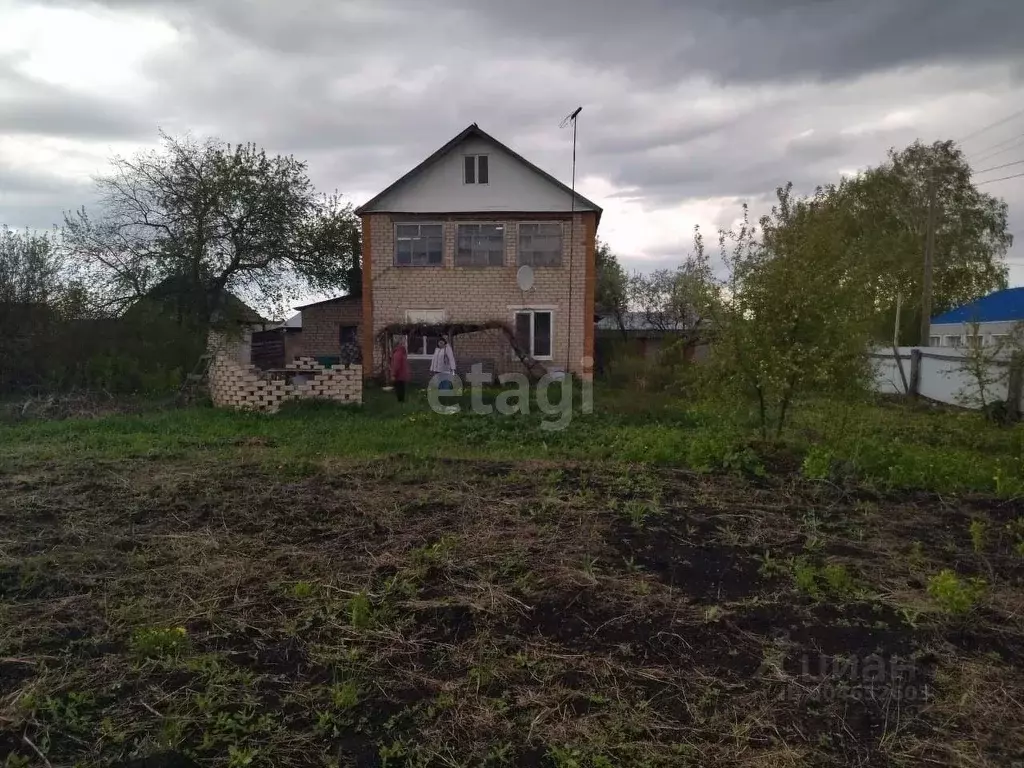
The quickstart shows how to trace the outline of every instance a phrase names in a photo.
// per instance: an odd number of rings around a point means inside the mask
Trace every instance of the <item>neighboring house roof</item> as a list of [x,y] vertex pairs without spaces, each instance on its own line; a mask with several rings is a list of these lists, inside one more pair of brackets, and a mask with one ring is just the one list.
[[492,143],[531,170],[572,197],[574,195],[577,204],[583,209],[590,209],[596,212],[599,224],[602,212],[601,207],[576,192],[553,176],[524,158],[509,147],[488,134],[473,123],[411,170],[361,206],[355,209],[356,214],[372,212],[376,204],[397,188],[424,171],[452,152],[458,145],[471,138],[478,138]]
[[293,331],[298,332],[302,330],[302,314],[299,312],[281,322],[276,322],[264,330],[270,331],[277,330]]
[[[221,310],[222,314],[244,324],[266,324],[270,322],[232,293],[225,291],[223,306]],[[161,281],[147,292],[146,297],[157,301],[163,301],[175,298],[187,290],[187,283],[184,279],[169,277]]]
[[1024,321],[1024,287],[1016,287],[995,292],[975,301],[932,318],[931,323],[936,325],[949,324],[959,324],[975,322],[1003,322]]
[[300,306],[296,306],[295,309],[301,312],[302,310],[323,305],[335,303],[352,303],[361,302],[361,295],[353,295],[349,294],[328,299]]
[[[685,323],[668,324],[664,323],[651,322],[646,313],[640,312],[624,312],[622,318],[622,324],[626,331],[635,333],[650,332],[659,333],[665,331],[678,331],[687,330],[690,326]],[[620,331],[620,327],[617,318],[610,314],[602,317],[597,323],[598,330]]]

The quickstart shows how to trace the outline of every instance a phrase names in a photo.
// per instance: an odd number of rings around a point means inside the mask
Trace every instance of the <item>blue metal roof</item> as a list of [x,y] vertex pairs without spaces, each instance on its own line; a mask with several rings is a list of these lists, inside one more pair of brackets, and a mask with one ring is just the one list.
[[944,313],[930,320],[934,324],[949,324],[979,322],[1024,321],[1024,287],[1016,287],[995,292],[975,301]]

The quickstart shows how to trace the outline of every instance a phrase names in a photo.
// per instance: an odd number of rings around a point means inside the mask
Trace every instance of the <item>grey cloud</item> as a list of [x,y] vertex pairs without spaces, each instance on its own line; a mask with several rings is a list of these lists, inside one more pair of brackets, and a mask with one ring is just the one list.
[[47,229],[61,224],[63,209],[76,207],[92,202],[95,196],[90,185],[51,175],[27,172],[12,167],[0,159],[0,223],[15,228]]
[[649,82],[668,82],[701,74],[723,82],[753,82],[845,79],[900,66],[1017,59],[1020,47],[1019,33],[1024,27],[1024,4],[1003,0],[940,3],[933,0],[690,0],[561,0],[450,0],[428,3],[417,0],[394,0],[365,3],[328,0],[293,0],[285,5],[232,1],[213,3],[140,0],[108,0],[105,4],[120,8],[159,8],[185,24],[208,24],[266,49],[284,53],[326,54],[339,59],[373,50],[379,42],[400,38],[412,45],[406,54],[400,46],[391,46],[391,54],[425,66],[459,47],[487,50],[490,55],[527,54],[585,62],[596,69],[627,71]]
[[466,12],[489,20],[493,28],[547,46],[551,52],[615,67],[623,66],[658,81],[703,74],[722,81],[753,82],[800,79],[829,81],[900,66],[924,63],[1014,59],[1020,51],[1019,32],[1024,26],[1024,5],[1000,0],[938,3],[931,0],[861,0],[855,3],[842,0],[635,0],[626,4],[615,0],[590,0],[573,3],[554,3],[549,0],[522,0],[513,4],[500,0],[457,0]]
[[126,105],[76,93],[68,89],[31,79],[15,71],[16,57],[9,55],[0,57],[0,133],[73,136],[87,138],[127,138],[138,137],[152,130],[150,123]]
[[[604,178],[649,209],[668,208],[688,199],[735,197],[766,201],[775,187],[791,179],[802,192],[838,179],[839,170],[881,162],[888,146],[902,146],[918,136],[917,128],[848,130],[919,100],[986,90],[1021,94],[1024,60],[1016,36],[1024,24],[1024,3],[984,0],[971,3],[871,0],[688,0],[518,0],[365,0],[291,0],[287,3],[184,0],[105,0],[104,6],[157,14],[181,31],[179,44],[144,63],[143,74],[157,89],[150,95],[122,94],[133,105],[127,114],[120,102],[97,103],[72,94],[66,101],[0,88],[0,131],[83,137],[154,136],[156,128],[205,131],[233,142],[250,140],[306,160],[317,186],[353,194],[376,192],[473,121],[564,180],[569,174],[569,132],[557,130],[558,119],[578,104],[585,104],[580,129],[580,173]],[[1001,114],[961,113],[940,138],[962,135],[1013,110],[1006,105],[991,108]],[[988,64],[1004,66],[1005,79],[993,83]],[[56,211],[75,204],[52,191]],[[1014,195],[1014,187],[1001,183],[985,190]],[[12,210],[10,198],[0,198],[0,220]],[[948,65],[940,76],[927,74],[931,65]]]

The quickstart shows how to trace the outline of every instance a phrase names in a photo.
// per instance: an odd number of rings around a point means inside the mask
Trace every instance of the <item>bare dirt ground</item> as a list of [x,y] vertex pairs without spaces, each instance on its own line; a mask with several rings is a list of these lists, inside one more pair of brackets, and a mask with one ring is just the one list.
[[[213,766],[434,765],[663,766],[1009,766],[1024,759],[1024,568],[1020,503],[977,498],[873,494],[793,479],[749,480],[638,467],[395,460],[299,468],[261,463],[55,462],[0,475],[0,757],[7,765]],[[959,591],[933,586],[943,569],[954,572]]]

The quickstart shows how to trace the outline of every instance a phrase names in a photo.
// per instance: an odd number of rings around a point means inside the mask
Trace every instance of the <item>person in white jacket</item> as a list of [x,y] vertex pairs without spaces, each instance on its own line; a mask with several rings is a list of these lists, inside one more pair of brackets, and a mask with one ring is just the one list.
[[430,371],[434,374],[441,374],[439,389],[453,389],[453,384],[450,378],[456,373],[456,363],[453,351],[451,347],[448,343],[447,337],[441,337],[438,342],[430,364]]

